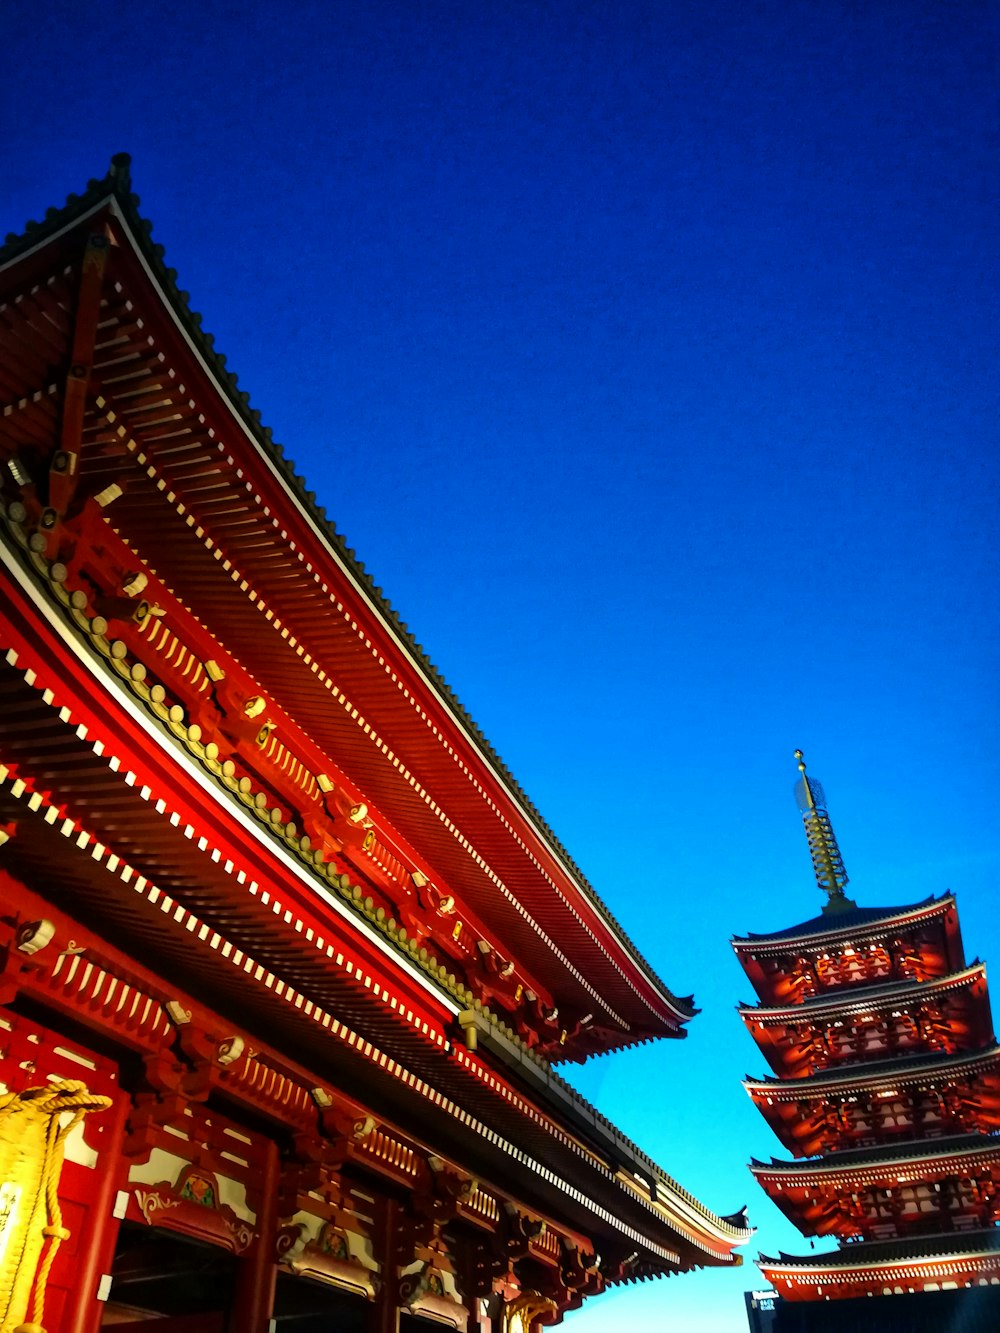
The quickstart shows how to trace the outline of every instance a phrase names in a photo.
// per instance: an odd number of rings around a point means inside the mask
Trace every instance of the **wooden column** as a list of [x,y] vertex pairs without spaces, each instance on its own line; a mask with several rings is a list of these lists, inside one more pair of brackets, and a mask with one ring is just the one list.
[[257,1239],[249,1253],[239,1264],[233,1304],[228,1324],[231,1333],[268,1333],[272,1315],[276,1282],[276,1248],[280,1165],[277,1144],[267,1139],[256,1210]]
[[374,1304],[370,1316],[368,1326],[369,1333],[399,1333],[400,1317],[398,1301],[397,1258],[397,1229],[401,1223],[399,1205],[393,1199],[385,1199],[380,1221],[379,1256],[381,1271]]
[[67,1307],[63,1323],[63,1333],[99,1333],[104,1312],[104,1303],[96,1298],[100,1278],[111,1270],[119,1224],[112,1211],[119,1182],[125,1124],[130,1104],[129,1096],[121,1089],[102,1124],[103,1135],[93,1195],[88,1215],[90,1226],[84,1243],[77,1252],[74,1285],[79,1297],[73,1308]]

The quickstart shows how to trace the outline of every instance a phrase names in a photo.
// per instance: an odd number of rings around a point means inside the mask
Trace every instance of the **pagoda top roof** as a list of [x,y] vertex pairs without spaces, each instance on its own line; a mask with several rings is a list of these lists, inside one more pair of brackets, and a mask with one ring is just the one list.
[[831,1270],[875,1266],[886,1264],[981,1253],[986,1254],[1000,1251],[1000,1227],[968,1231],[953,1231],[927,1236],[847,1244],[831,1252],[805,1255],[790,1255],[780,1251],[777,1257],[760,1256],[761,1265]]
[[840,1065],[798,1078],[767,1077],[757,1080],[747,1080],[744,1085],[748,1089],[766,1090],[769,1095],[777,1095],[784,1099],[821,1096],[823,1091],[835,1087],[855,1088],[886,1083],[908,1082],[918,1075],[995,1063],[1000,1059],[1000,1046],[995,1043],[981,1050],[954,1055],[947,1052],[924,1052],[882,1060]]
[[751,1160],[751,1169],[767,1173],[774,1171],[796,1176],[814,1171],[835,1173],[843,1169],[874,1167],[883,1164],[919,1161],[947,1156],[961,1156],[986,1152],[1000,1152],[1000,1135],[978,1134],[966,1134],[954,1136],[873,1145],[827,1153],[819,1158],[810,1158],[791,1161],[772,1157],[768,1164],[755,1158]]
[[806,921],[781,930],[765,933],[749,933],[744,937],[734,936],[731,943],[738,952],[751,951],[755,945],[806,940],[811,943],[822,938],[843,939],[859,934],[866,934],[869,929],[903,921],[917,914],[935,914],[952,905],[955,899],[950,892],[939,896],[931,895],[918,903],[900,906],[854,907],[839,911],[823,913]]
[[[141,215],[139,197],[132,192],[129,154],[116,154],[105,177],[91,180],[82,194],[71,194],[62,207],[49,208],[41,221],[27,222],[23,232],[9,234],[0,248],[0,270],[16,263],[32,264],[35,253],[107,208],[123,221],[135,242],[142,263],[164,295],[175,320],[219,390],[243,431],[254,442],[287,489],[307,525],[318,533],[337,563],[342,567],[361,598],[417,672],[426,691],[487,766],[519,815],[532,828],[567,880],[597,914],[646,985],[658,993],[655,1007],[670,1014],[672,1032],[698,1012],[692,996],[676,996],[663,982],[579,868],[396,611],[329,518],[270,431],[214,345],[214,338],[202,328],[202,316],[190,308],[188,295],[179,288],[177,272],[166,264],[164,247],[152,240],[152,224]],[[636,1025],[609,1046],[628,1045],[667,1033],[654,1022],[644,1031]]]

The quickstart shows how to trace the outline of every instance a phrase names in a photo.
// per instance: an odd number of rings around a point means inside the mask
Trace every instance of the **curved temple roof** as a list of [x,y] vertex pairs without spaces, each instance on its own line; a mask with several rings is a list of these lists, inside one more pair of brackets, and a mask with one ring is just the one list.
[[[938,897],[933,895],[915,904],[899,906],[852,908],[834,915],[820,915],[793,926],[767,933],[748,933],[744,936],[733,936],[732,945],[738,951],[750,951],[754,945],[811,940],[815,937],[845,938],[857,934],[865,934],[870,928],[907,922],[917,914],[934,915],[944,911],[955,902],[950,892]],[[925,909],[936,909],[932,913]]]
[[[628,1023],[618,1034],[605,1030],[593,1043],[581,1042],[581,1054],[665,1035],[683,1035],[682,1026],[696,1011],[692,997],[675,997],[663,984],[578,869],[420,647],[317,504],[237,384],[176,283],[176,274],[164,265],[162,247],[152,244],[149,224],[140,217],[138,199],[131,192],[128,156],[118,155],[105,179],[90,182],[84,195],[71,197],[62,209],[50,209],[43,222],[29,224],[22,236],[10,236],[0,254],[0,266],[30,267],[43,247],[106,208],[119,218],[175,322],[239,424],[290,499],[315,550],[315,538],[338,571],[346,596],[354,598],[359,622],[364,614],[366,631],[397,653],[416,687],[456,741],[481,764],[502,805],[501,822],[516,820],[519,837],[540,869],[536,893],[560,899],[559,911],[579,922],[590,946],[607,953],[608,976],[635,994]],[[474,814],[484,828],[485,814]],[[499,836],[492,824],[489,837]]]
[[[4,763],[24,763],[24,773],[0,769],[0,813],[17,813],[23,826],[10,863],[37,875],[68,915],[90,908],[95,940],[139,940],[203,996],[261,1027],[289,1059],[298,1054],[372,1096],[388,1115],[410,1074],[422,1087],[417,1127],[473,1150],[491,1163],[530,1160],[539,1195],[638,1239],[666,1264],[739,1263],[731,1251],[753,1234],[744,1214],[718,1216],[683,1189],[529,1051],[514,1047],[486,1008],[479,1055],[466,1044],[462,1010],[472,993],[380,914],[332,863],[310,860],[310,842],[277,807],[250,809],[251,777],[238,779],[180,702],[165,708],[131,642],[110,638],[108,619],[75,601],[68,568],[25,528],[25,504],[0,505],[0,558],[12,579],[0,589],[12,641],[0,661]],[[46,283],[63,281],[91,230],[113,247],[116,294],[101,307],[105,347],[119,340],[120,279],[143,303],[130,311],[170,387],[145,406],[157,415],[191,409],[224,424],[239,464],[214,456],[205,487],[229,504],[252,469],[280,520],[275,588],[297,571],[287,552],[299,541],[349,606],[368,655],[352,639],[343,670],[378,677],[372,654],[393,647],[392,665],[433,717],[435,739],[476,786],[479,808],[464,790],[454,800],[490,855],[506,836],[533,869],[536,899],[569,933],[541,937],[579,984],[601,986],[630,1021],[593,1037],[594,1049],[671,1034],[696,1010],[666,990],[590,887],[287,464],[191,315],[129,192],[127,159],[117,158],[110,174],[0,252],[2,290],[53,307],[46,352],[63,338],[47,367],[68,362],[72,303],[55,301]],[[245,591],[230,575],[230,549],[204,542],[191,507],[185,536],[168,483],[116,445],[102,399],[79,455],[88,481],[132,467],[100,541],[129,543],[129,524],[149,523],[151,548],[175,531],[189,543],[180,557],[164,550],[163,561],[198,562],[190,582],[208,606],[230,608]],[[231,643],[238,631],[220,614],[218,647],[249,675],[277,663],[318,714],[335,711],[269,614],[273,640],[249,666],[238,655],[255,649],[244,626],[268,636],[247,612],[238,653]],[[59,398],[37,378],[21,420],[51,426]],[[58,794],[28,772],[43,752],[59,772]],[[328,933],[350,912],[352,927],[333,946]],[[32,418],[31,405],[48,393],[50,417]],[[168,580],[150,564],[149,576],[180,602]],[[503,924],[513,933],[517,914],[502,900]],[[186,605],[185,630],[205,626]],[[2,436],[17,486],[17,454]],[[591,975],[588,940],[604,970]],[[177,430],[161,453],[180,453]],[[431,850],[451,845],[437,827]],[[306,589],[326,616],[330,602]],[[431,777],[450,774],[444,759]],[[374,983],[388,974],[394,989]]]

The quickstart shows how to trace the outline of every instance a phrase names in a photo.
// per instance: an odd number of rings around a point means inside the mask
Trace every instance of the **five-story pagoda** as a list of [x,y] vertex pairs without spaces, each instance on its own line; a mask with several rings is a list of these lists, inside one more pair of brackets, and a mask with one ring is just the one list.
[[[733,947],[759,998],[738,1011],[774,1074],[745,1083],[748,1093],[793,1159],[752,1163],[753,1174],[781,1210],[808,1237],[836,1237],[840,1247],[830,1253],[760,1258],[760,1269],[783,1299],[785,1327],[799,1327],[787,1302],[821,1302],[861,1297],[940,1292],[929,1304],[953,1303],[967,1289],[1000,1285],[1000,1111],[1000,1053],[993,1034],[984,964],[965,962],[955,899],[950,893],[904,907],[860,907],[844,894],[848,879],[819,784],[807,776],[801,752],[796,752],[801,777],[795,786],[818,885],[829,898],[820,915],[794,927],[733,939]],[[907,1308],[905,1327],[915,1327],[912,1301],[877,1310],[881,1328]],[[920,1319],[930,1308],[920,1301]]]

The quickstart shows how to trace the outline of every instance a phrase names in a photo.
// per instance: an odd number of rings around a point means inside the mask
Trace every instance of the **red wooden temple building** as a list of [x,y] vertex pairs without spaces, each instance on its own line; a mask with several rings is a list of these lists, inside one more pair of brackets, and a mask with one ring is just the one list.
[[[746,1083],[747,1091],[792,1159],[752,1163],[752,1173],[786,1217],[808,1237],[836,1237],[840,1247],[829,1252],[761,1258],[758,1266],[786,1304],[950,1292],[917,1306],[911,1301],[877,1304],[876,1327],[922,1328],[920,1310],[935,1311],[926,1327],[942,1327],[940,1310],[974,1288],[993,1288],[974,1298],[979,1307],[1000,1292],[1000,1051],[994,1039],[984,964],[965,962],[955,900],[951,893],[909,906],[860,908],[844,894],[847,878],[819,783],[807,776],[801,754],[797,754],[801,776],[796,788],[818,884],[829,897],[821,915],[798,926],[732,941],[738,957],[760,1000],[739,1012],[773,1074]],[[802,1327],[826,1327],[815,1310],[803,1313]],[[840,1309],[829,1316],[844,1327],[861,1327]],[[801,1326],[786,1314],[780,1328]]]
[[733,1251],[751,1236],[744,1214],[718,1216],[683,1189],[559,1078],[552,1065],[683,1033],[694,1003],[671,993],[629,941],[305,489],[201,328],[138,212],[125,156],[107,174],[0,251],[0,1178],[0,1327],[71,1333],[154,1324],[161,1333],[252,1333],[449,1328],[482,1333],[530,1333],[614,1284],[740,1261]]

